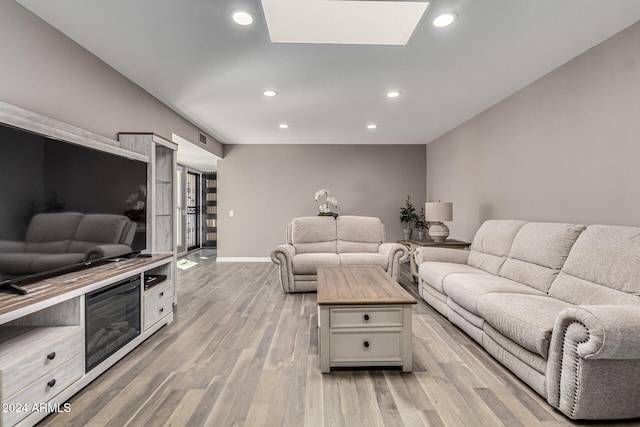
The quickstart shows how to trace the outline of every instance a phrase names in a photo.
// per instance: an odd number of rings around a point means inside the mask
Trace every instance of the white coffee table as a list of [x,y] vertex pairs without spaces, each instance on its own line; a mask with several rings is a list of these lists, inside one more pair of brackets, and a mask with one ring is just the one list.
[[332,367],[401,366],[404,372],[410,372],[412,368],[412,305],[417,301],[378,266],[355,266],[327,266],[318,268],[317,300],[318,304],[318,329],[321,372],[328,373]]

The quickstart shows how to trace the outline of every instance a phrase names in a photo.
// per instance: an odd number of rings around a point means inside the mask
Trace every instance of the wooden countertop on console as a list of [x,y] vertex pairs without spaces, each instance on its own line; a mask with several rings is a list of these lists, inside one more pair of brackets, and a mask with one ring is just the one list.
[[[28,295],[19,295],[3,291],[0,292],[0,324],[13,319],[4,319],[6,314],[34,307],[35,311],[65,300],[102,287],[101,282],[116,278],[124,278],[148,268],[154,268],[156,263],[161,265],[163,261],[172,260],[173,254],[159,254],[148,258],[136,258],[115,262],[110,262],[83,270],[49,278],[31,284],[19,285],[28,290]],[[48,304],[50,300],[54,302]]]

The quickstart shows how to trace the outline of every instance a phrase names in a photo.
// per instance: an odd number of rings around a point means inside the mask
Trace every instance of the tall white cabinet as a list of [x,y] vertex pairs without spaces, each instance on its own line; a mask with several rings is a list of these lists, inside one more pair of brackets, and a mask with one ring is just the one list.
[[[170,141],[154,133],[118,133],[118,139],[122,147],[132,151],[149,156],[151,160],[147,172],[147,230],[146,236],[147,246],[153,254],[162,253],[173,253],[175,258],[177,251],[177,233],[175,216],[177,212],[176,178],[177,170],[177,144]],[[177,305],[177,291],[173,295],[175,305]]]

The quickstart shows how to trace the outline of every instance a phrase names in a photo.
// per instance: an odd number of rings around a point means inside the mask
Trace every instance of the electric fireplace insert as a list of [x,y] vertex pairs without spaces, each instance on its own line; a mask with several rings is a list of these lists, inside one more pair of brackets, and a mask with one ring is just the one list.
[[141,276],[137,275],[85,295],[85,318],[86,373],[88,372],[140,334],[141,330]]

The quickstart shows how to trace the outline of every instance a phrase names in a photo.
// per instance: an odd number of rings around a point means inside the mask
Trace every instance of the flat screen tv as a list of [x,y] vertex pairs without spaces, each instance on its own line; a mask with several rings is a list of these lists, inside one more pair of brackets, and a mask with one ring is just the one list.
[[[25,242],[30,224],[36,215],[43,213],[56,213],[105,214],[127,216],[131,222],[127,224],[131,232],[127,241],[132,253],[146,249],[146,204],[147,162],[134,160],[104,151],[52,138],[0,123],[0,289],[7,289],[9,283],[20,284],[39,277],[50,276],[50,271],[43,271],[42,265],[34,270],[17,268],[17,261],[12,264],[11,253],[11,242]],[[53,273],[66,271],[57,259],[56,262],[48,263]],[[59,247],[49,247],[45,244],[40,249],[45,252],[60,252]],[[69,267],[80,263],[76,259],[68,261]],[[19,262],[26,262],[24,255]]]

